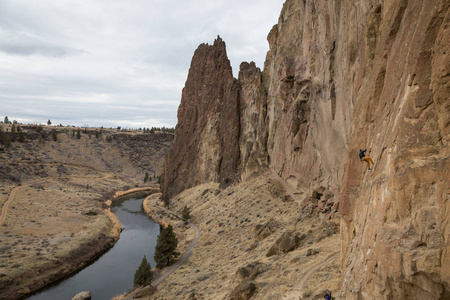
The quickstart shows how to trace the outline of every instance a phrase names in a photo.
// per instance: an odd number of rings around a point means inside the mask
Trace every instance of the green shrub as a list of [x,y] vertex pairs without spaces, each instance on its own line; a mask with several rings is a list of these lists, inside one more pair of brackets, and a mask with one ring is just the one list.
[[175,251],[178,245],[178,241],[171,225],[169,225],[162,230],[157,239],[157,244],[155,248],[154,260],[157,264],[157,268],[162,267],[169,265],[171,257],[175,257],[179,255],[179,253]]
[[134,285],[144,286],[150,284],[152,279],[153,275],[151,271],[151,267],[149,263],[147,261],[146,256],[144,256],[139,267],[135,273],[134,278]]
[[182,212],[182,218],[186,221],[188,221],[190,218],[190,208],[189,208],[186,206],[185,206]]

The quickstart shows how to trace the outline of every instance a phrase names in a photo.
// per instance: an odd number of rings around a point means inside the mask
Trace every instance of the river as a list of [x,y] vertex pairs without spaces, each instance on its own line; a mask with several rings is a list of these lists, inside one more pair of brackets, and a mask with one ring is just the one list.
[[27,298],[27,300],[43,300],[54,299],[69,300],[81,291],[90,291],[93,300],[108,300],[127,291],[133,286],[134,274],[138,268],[145,254],[153,269],[156,264],[153,258],[158,234],[159,234],[159,225],[155,222],[142,211],[142,206],[143,198],[138,199],[132,198],[112,203],[111,210],[117,217],[124,228],[117,243],[109,250],[93,263],[74,275],[35,294]]

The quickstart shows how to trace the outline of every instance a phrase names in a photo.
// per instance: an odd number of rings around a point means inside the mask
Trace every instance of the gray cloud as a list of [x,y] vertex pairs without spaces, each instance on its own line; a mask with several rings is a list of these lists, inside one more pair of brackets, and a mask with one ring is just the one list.
[[18,35],[15,35],[14,38],[5,38],[0,35],[0,51],[8,54],[29,56],[32,55],[39,55],[43,56],[59,58],[78,54],[84,52],[81,50],[79,50],[44,42],[37,39],[23,36],[18,39]]
[[212,43],[218,34],[224,39],[235,76],[242,61],[254,61],[262,68],[268,45],[266,39],[268,33],[277,20],[284,0],[217,0],[165,1],[147,0],[112,1],[108,0],[38,0],[0,0],[0,113],[24,122],[45,122],[50,118],[55,123],[115,127],[114,123],[123,127],[175,126],[177,109],[194,50],[202,43]]

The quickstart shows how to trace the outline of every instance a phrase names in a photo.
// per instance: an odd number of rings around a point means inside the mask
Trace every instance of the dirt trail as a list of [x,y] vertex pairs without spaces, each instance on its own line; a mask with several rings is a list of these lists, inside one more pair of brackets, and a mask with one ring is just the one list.
[[324,261],[317,264],[311,268],[309,270],[302,279],[297,287],[298,290],[303,291],[306,284],[308,280],[311,275],[324,266],[328,264],[334,260],[338,258],[339,252],[335,253],[330,256]]
[[8,199],[5,203],[2,208],[2,211],[0,217],[0,224],[1,226],[6,218],[7,213],[9,205],[13,200],[15,196],[16,192],[16,190],[20,187],[18,186],[12,189]]
[[[335,252],[337,253],[332,254],[326,259],[318,263],[310,268],[299,283],[294,289],[294,291],[288,293],[283,299],[298,299],[305,291],[305,286],[311,276],[321,268],[326,265],[330,263],[334,260],[338,258],[340,252]],[[276,181],[282,185],[286,192],[286,193],[290,195],[298,205],[301,205],[301,202],[304,198],[305,192],[296,190],[287,182],[281,177],[272,170],[269,176],[272,180]],[[309,297],[299,298],[303,300],[312,299],[310,295]]]
[[[297,286],[294,287],[292,291],[286,293],[282,298],[284,300],[310,300],[317,296],[313,294],[309,296],[301,297],[306,293],[305,287],[308,281],[313,274],[323,267],[331,263],[338,258],[339,252],[332,254],[327,258],[323,261],[321,261],[310,268],[305,274]],[[324,291],[326,288],[324,286]]]
[[[186,262],[192,253],[193,250],[199,237],[199,231],[197,226],[191,222],[187,222],[195,231],[194,237],[189,246],[187,250],[183,253],[175,263],[171,266],[159,277],[151,283],[151,286],[156,287],[165,281],[170,275],[170,274],[176,270]],[[177,214],[163,207],[159,206],[158,207],[163,210],[167,213],[171,214],[181,219],[184,219]],[[135,293],[133,293],[124,298],[127,300],[132,300]],[[151,205],[156,207],[156,198],[152,200]]]
[[[185,263],[191,254],[194,247],[199,237],[198,227],[190,221],[189,224],[195,231],[194,237],[189,247],[180,257],[177,262],[176,262],[170,267],[157,279],[153,281],[151,285],[154,287],[156,287],[167,279],[167,278],[174,270],[178,269],[181,265]],[[181,219],[183,219],[182,217],[175,213],[163,207],[160,207],[160,209]],[[156,206],[156,199],[153,199],[151,203],[152,203],[152,206]]]
[[[2,225],[6,218],[9,206],[14,199],[18,188],[28,186],[31,184],[48,181],[50,180],[60,178],[58,177],[48,177],[46,178],[41,178],[33,180],[30,181],[23,185],[14,187],[11,191],[8,200],[4,203],[0,217],[0,225]],[[48,165],[60,165],[69,166],[75,168],[87,170],[97,172],[95,173],[101,174],[103,179],[109,178],[113,177],[113,174],[108,173],[95,170],[94,168],[88,166],[84,166],[73,164],[45,164]],[[69,174],[68,178],[83,178],[85,177],[74,176],[70,176]]]

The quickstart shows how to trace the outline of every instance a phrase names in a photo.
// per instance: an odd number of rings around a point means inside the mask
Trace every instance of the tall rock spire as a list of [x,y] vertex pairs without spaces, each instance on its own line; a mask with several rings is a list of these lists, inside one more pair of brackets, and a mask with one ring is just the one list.
[[187,188],[203,183],[212,181],[219,182],[223,185],[227,185],[235,180],[239,158],[239,83],[233,76],[230,62],[227,56],[225,42],[218,36],[213,45],[201,44],[194,53],[186,83],[182,93],[181,103],[178,110],[178,122],[175,132],[175,139],[167,159],[163,181],[163,190],[170,195],[174,195]]

